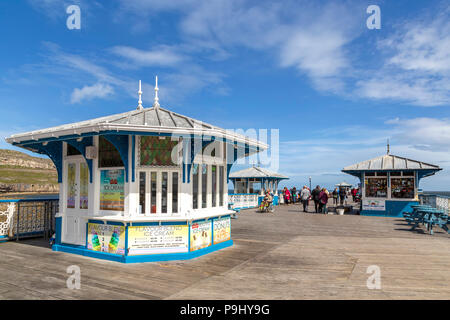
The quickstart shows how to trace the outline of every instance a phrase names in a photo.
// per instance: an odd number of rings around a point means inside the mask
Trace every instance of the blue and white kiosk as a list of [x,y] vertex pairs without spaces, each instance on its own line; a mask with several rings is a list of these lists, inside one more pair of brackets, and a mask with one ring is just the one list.
[[418,193],[419,183],[422,178],[430,176],[441,170],[438,166],[389,154],[389,147],[387,154],[376,158],[364,161],[345,167],[342,171],[360,179],[361,183],[361,207],[360,214],[370,216],[402,217],[403,212],[408,212],[412,211],[411,206],[419,203]]
[[157,82],[156,78],[155,100],[151,108],[142,107],[140,82],[138,107],[134,110],[115,115],[14,135],[6,139],[11,144],[39,153],[48,155],[57,168],[59,187],[59,211],[56,218],[56,243],[53,250],[126,263],[189,259],[232,245],[230,214],[235,212],[228,209],[228,175],[235,160],[268,149],[266,144],[231,131],[222,129],[162,108],[159,104]]
[[274,194],[273,205],[279,205],[278,187],[279,181],[290,178],[275,172],[272,172],[264,168],[257,166],[253,166],[253,167],[231,173],[228,178],[233,182],[234,188],[234,193],[229,195],[230,202],[233,203],[233,209],[253,208],[259,206],[263,198],[266,191],[270,190]]

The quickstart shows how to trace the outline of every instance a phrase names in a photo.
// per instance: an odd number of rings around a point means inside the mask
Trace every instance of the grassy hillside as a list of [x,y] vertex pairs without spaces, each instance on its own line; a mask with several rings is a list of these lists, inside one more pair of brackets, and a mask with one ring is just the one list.
[[[0,149],[0,184],[13,186],[18,184],[35,185],[46,185],[53,186],[57,185],[57,172],[51,160],[44,158],[34,157],[18,151]],[[15,188],[20,188],[16,186]]]

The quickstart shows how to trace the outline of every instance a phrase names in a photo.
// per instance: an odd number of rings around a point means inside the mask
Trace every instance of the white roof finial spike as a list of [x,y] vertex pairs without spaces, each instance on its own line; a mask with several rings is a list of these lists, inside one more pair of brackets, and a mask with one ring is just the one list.
[[155,82],[155,95],[153,107],[158,108],[160,105],[159,106],[158,90],[159,90],[158,85],[158,78],[156,75]]
[[140,79],[139,82],[139,89],[138,93],[139,97],[137,110],[141,110],[143,109],[141,95],[142,97],[141,81]]

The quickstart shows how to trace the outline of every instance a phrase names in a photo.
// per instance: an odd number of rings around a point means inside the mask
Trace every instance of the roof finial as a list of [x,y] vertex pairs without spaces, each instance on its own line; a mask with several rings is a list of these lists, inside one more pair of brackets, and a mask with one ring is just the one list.
[[389,139],[387,139],[387,153],[389,156],[390,150]]
[[137,110],[141,110],[143,109],[141,95],[142,97],[141,81],[140,79],[139,82],[139,89],[138,93],[139,97]]
[[153,107],[158,108],[160,105],[159,106],[158,90],[159,90],[158,85],[158,78],[156,75],[155,82],[155,95]]

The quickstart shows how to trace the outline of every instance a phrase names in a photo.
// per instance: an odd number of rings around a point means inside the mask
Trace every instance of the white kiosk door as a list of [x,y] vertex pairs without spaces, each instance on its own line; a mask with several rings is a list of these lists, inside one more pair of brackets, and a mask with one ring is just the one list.
[[65,173],[66,173],[65,186],[66,199],[65,208],[66,213],[63,221],[63,230],[62,241],[65,243],[79,245],[85,245],[86,229],[85,219],[83,217],[87,215],[88,207],[88,196],[89,174],[88,167],[84,159],[68,160],[67,163]]

